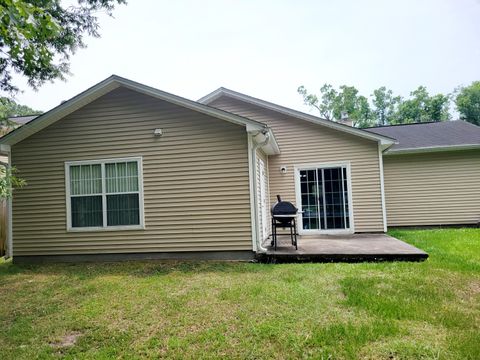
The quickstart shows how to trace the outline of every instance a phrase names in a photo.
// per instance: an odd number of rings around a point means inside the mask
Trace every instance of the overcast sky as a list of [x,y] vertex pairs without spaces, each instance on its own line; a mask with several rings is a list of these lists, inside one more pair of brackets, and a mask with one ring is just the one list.
[[300,84],[315,92],[323,83],[355,85],[365,96],[383,85],[404,96],[420,85],[426,85],[431,93],[449,93],[458,85],[480,80],[480,0],[413,0],[391,1],[380,0],[306,1],[296,0],[188,1],[130,0],[127,5],[117,7],[112,18],[101,16],[101,39],[87,39],[88,48],[79,50],[72,58],[71,74],[66,80],[44,85],[36,92],[28,88],[23,81],[18,82],[25,91],[16,97],[18,101],[37,109],[46,111],[109,76],[115,74],[194,100],[222,86],[283,105],[307,111],[296,91]]

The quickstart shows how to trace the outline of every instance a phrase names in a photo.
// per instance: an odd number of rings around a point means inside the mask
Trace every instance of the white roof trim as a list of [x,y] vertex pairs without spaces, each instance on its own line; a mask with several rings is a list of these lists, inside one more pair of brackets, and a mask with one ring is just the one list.
[[452,151],[467,150],[480,149],[480,144],[464,144],[460,145],[455,145],[437,146],[423,147],[413,148],[397,149],[399,150],[392,149],[385,152],[384,155],[392,156],[395,155],[411,154],[424,153],[438,152],[447,151]]
[[344,132],[371,140],[380,141],[381,145],[388,146],[397,143],[396,140],[389,137],[371,133],[360,129],[338,123],[333,121],[327,120],[308,114],[259,99],[221,87],[218,89],[198,100],[199,103],[208,104],[223,96],[229,97],[255,105],[293,117]]
[[[189,109],[246,127],[247,132],[252,132],[261,131],[268,128],[265,124],[249,119],[187,99],[144,85],[115,75],[113,75],[56,107],[13,131],[0,139],[0,144],[13,145],[19,142],[54,123],[69,114],[93,101],[119,87],[124,87]],[[273,142],[276,143],[276,139],[272,136]]]

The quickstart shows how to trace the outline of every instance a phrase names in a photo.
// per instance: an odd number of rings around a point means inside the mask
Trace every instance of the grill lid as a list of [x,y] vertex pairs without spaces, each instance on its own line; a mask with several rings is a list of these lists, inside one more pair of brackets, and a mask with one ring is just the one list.
[[271,211],[272,211],[272,215],[295,215],[298,211],[298,209],[291,203],[286,201],[282,201],[280,195],[277,195],[277,200],[279,201],[275,204],[274,204]]

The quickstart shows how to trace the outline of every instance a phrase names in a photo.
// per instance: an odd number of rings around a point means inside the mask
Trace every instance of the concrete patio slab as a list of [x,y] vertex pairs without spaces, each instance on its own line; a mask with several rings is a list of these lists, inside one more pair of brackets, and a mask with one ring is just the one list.
[[298,251],[291,244],[290,235],[278,235],[277,251],[270,244],[269,238],[264,245],[268,249],[266,253],[261,255],[259,260],[263,261],[280,262],[312,261],[329,262],[341,261],[348,262],[401,260],[406,261],[419,261],[424,260],[429,257],[427,253],[415,247],[395,238],[385,234],[356,234],[352,235],[344,235],[298,236]]

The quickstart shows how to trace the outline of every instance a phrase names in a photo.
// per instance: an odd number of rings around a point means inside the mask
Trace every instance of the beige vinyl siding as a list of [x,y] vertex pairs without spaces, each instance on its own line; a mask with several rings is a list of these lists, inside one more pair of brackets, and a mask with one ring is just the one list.
[[387,216],[387,222],[389,226],[402,226],[456,224],[477,224],[480,220],[480,151],[470,151],[442,152],[437,153],[384,156],[384,174]]
[[[230,250],[252,250],[250,210],[247,133],[244,127],[211,117],[120,87],[47,128],[13,146],[13,162],[29,185],[16,191],[13,202],[13,223],[14,255],[78,254]],[[144,208],[145,230],[74,232],[66,232],[66,211],[64,161],[120,158],[143,156]],[[153,137],[154,128],[163,128],[164,136]]]
[[[284,200],[296,203],[294,177],[294,167],[303,164],[309,164],[345,161],[351,161],[352,192],[355,232],[378,232],[383,231],[383,222],[378,147],[377,142],[365,139],[288,116],[237,100],[225,97],[220,97],[209,105],[265,123],[272,128],[279,145],[281,154],[269,157],[269,172],[270,200],[272,204],[276,201],[276,195],[280,194]],[[286,174],[280,174],[280,167],[286,165],[288,170]]]

